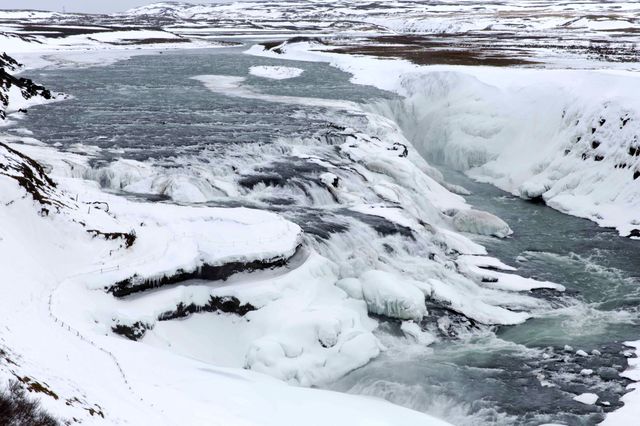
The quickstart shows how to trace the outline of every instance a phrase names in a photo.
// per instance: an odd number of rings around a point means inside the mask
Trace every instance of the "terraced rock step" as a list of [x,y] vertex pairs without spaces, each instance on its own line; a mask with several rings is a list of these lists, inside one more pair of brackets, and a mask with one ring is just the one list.
[[[236,273],[272,269],[286,266],[288,262],[295,254],[288,258],[280,257],[275,257],[267,260],[237,261],[230,262],[218,265],[203,264],[194,270],[189,271],[182,269],[178,269],[174,274],[157,277],[142,277],[136,274],[130,277],[105,288],[106,291],[120,298],[153,289],[194,279],[201,279],[215,281],[221,280],[224,281]],[[300,249],[300,245],[296,251]]]

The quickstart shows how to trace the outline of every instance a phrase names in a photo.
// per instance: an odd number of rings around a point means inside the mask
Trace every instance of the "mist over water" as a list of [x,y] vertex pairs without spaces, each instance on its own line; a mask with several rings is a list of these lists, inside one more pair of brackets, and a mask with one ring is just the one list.
[[[326,134],[327,129],[348,124],[365,127],[366,117],[356,112],[339,112],[322,107],[214,94],[191,77],[202,75],[244,76],[246,85],[264,95],[322,98],[364,103],[394,99],[394,95],[368,87],[350,84],[348,75],[325,64],[288,62],[250,57],[235,50],[198,51],[142,56],[103,67],[79,69],[46,69],[30,73],[33,78],[55,90],[74,95],[74,100],[32,108],[24,124],[38,140],[74,152],[89,152],[93,146],[102,149],[92,161],[94,168],[105,167],[117,159],[145,161],[168,174],[178,170],[196,170],[200,184],[218,185],[206,204],[258,206],[276,211],[305,228],[310,245],[345,268],[358,268],[340,256],[357,246],[365,262],[372,258],[399,267],[427,252],[427,242],[413,241],[395,224],[345,210],[317,179],[327,164],[304,162],[296,149],[311,146],[331,161],[340,162],[331,145],[345,140],[343,135]],[[530,292],[540,303],[530,307],[534,318],[517,326],[485,327],[440,306],[428,306],[429,314],[420,325],[439,337],[430,347],[404,338],[398,322],[382,318],[377,335],[389,349],[367,365],[326,386],[341,391],[377,396],[448,420],[457,425],[534,425],[552,421],[575,425],[592,425],[601,420],[606,412],[618,406],[627,381],[618,376],[626,367],[625,340],[636,339],[639,322],[640,271],[634,242],[585,220],[565,215],[546,207],[519,199],[489,185],[477,183],[443,166],[444,179],[472,191],[465,199],[477,209],[488,211],[507,221],[515,233],[509,238],[474,237],[490,254],[519,269],[518,274],[565,285],[565,294],[542,290]],[[283,65],[304,68],[303,76],[289,80],[269,80],[247,75],[251,65]],[[107,189],[126,192],[123,177],[105,173],[93,176]],[[571,399],[582,392],[594,392],[611,405],[585,405]],[[233,170],[243,173],[239,188],[228,189],[218,182]],[[357,171],[353,171],[353,185],[360,183]],[[295,139],[299,145],[283,143]],[[575,354],[582,349],[588,356]]]

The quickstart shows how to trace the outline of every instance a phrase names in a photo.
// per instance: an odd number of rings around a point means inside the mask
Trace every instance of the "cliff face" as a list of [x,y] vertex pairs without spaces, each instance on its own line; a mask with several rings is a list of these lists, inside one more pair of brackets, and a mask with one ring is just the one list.
[[0,54],[0,119],[5,119],[8,112],[22,109],[24,102],[37,97],[48,100],[55,97],[49,90],[27,78],[15,77],[12,73],[18,70],[22,66],[17,61],[5,53]]

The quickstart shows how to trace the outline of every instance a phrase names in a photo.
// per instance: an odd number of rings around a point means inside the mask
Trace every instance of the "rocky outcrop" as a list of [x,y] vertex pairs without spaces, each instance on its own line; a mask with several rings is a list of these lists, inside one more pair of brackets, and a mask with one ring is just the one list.
[[49,207],[61,207],[65,205],[56,190],[56,184],[46,173],[41,165],[29,157],[14,149],[0,142],[0,176],[4,175],[14,180],[37,202],[41,205],[43,214],[49,214]]
[[43,86],[36,84],[32,80],[25,78],[14,77],[11,72],[18,70],[22,66],[16,60],[4,53],[0,54],[0,119],[5,119],[10,102],[9,95],[11,87],[18,87],[21,97],[27,100],[36,97],[40,97],[48,100],[54,98],[53,94]]
[[203,264],[198,266],[191,270],[177,269],[174,273],[151,277],[142,277],[136,274],[128,278],[115,283],[104,290],[112,294],[116,297],[124,297],[133,294],[177,283],[194,279],[214,280],[220,280],[224,281],[234,274],[241,272],[249,272],[276,268],[285,266],[290,258],[284,257],[275,257],[270,259],[262,260],[233,261],[216,265]]

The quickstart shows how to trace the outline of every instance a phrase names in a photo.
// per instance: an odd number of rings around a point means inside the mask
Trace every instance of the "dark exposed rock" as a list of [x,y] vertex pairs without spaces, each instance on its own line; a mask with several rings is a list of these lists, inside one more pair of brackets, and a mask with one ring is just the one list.
[[37,96],[47,99],[54,98],[50,91],[43,86],[36,84],[31,79],[14,77],[9,71],[13,71],[21,66],[19,63],[5,53],[0,56],[0,119],[6,118],[6,109],[9,103],[8,92],[12,86],[18,87],[21,91],[22,95],[26,100]]
[[640,238],[640,229],[634,229],[630,231],[630,233],[626,236],[629,237]]
[[630,118],[628,117],[622,117],[620,118],[621,124],[621,128],[623,127],[629,122]]
[[591,145],[593,149],[596,149],[599,145],[600,147],[600,142],[595,140],[593,140]]
[[288,158],[256,169],[256,174],[242,176],[238,182],[242,186],[249,189],[253,189],[257,185],[262,183],[268,186],[283,186],[297,179],[301,179],[305,181],[311,181],[321,185],[318,176],[322,173],[327,172],[326,168],[320,165],[294,158]]
[[286,180],[282,177],[276,174],[257,174],[253,175],[247,175],[242,177],[237,183],[241,186],[249,189],[253,189],[257,185],[261,183],[267,186],[284,186]]
[[538,204],[545,205],[546,203],[542,195],[537,196],[533,197],[532,197],[526,200],[534,204]]
[[194,313],[203,312],[218,312],[231,313],[243,316],[252,311],[258,309],[249,303],[241,303],[240,300],[232,296],[210,296],[209,301],[203,305],[199,305],[192,303],[186,305],[183,303],[179,303],[175,310],[165,312],[159,315],[158,320],[163,321],[186,317]]
[[293,221],[299,225],[306,234],[310,234],[322,239],[327,240],[334,234],[344,233],[349,229],[347,224],[340,220],[340,218],[332,215],[320,214],[313,211],[296,213],[296,215],[290,218]]
[[[420,321],[421,328],[434,331],[443,338],[448,339],[454,339],[458,337],[461,332],[479,329],[480,325],[476,321],[453,309],[442,302],[431,300],[426,301],[428,314]],[[442,321],[443,317],[446,321]]]
[[148,330],[152,328],[151,325],[138,321],[130,325],[127,325],[119,323],[111,327],[112,331],[117,334],[121,335],[131,340],[136,341],[142,338],[146,332]]
[[99,236],[107,240],[111,240],[122,239],[124,242],[126,248],[131,247],[134,243],[136,239],[136,235],[135,232],[123,233],[125,232],[116,232],[106,233],[98,230],[92,229],[86,231],[95,236]]
[[400,151],[399,157],[407,157],[408,155],[408,149],[406,145],[399,143],[398,144],[397,142],[393,144],[392,148],[388,148],[391,150],[398,151]]
[[59,206],[63,205],[56,197],[52,196],[56,184],[45,172],[42,166],[34,160],[0,142],[0,151],[4,149],[7,153],[5,157],[7,161],[0,161],[0,175],[4,175],[16,180],[21,187],[36,201],[42,205]]

